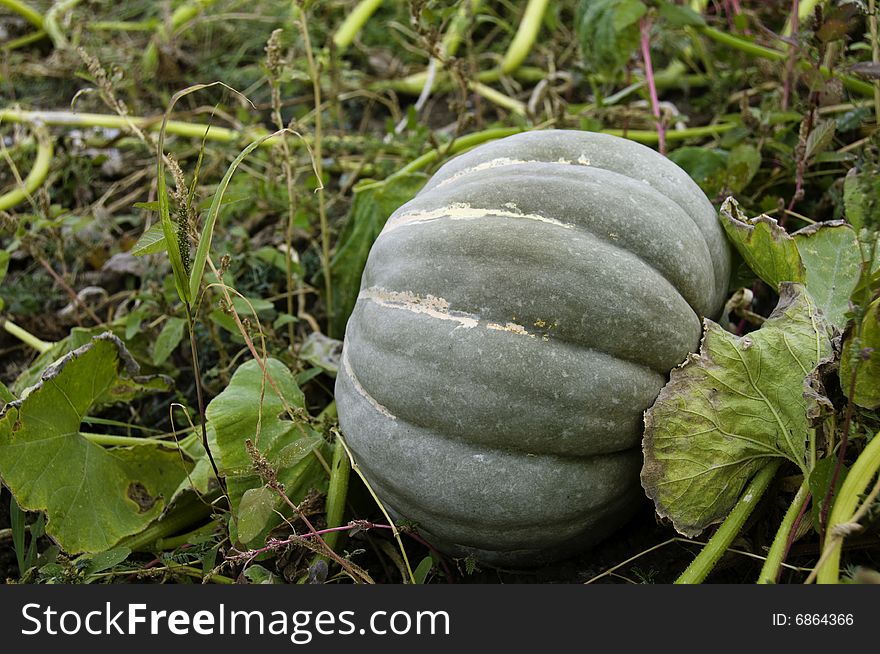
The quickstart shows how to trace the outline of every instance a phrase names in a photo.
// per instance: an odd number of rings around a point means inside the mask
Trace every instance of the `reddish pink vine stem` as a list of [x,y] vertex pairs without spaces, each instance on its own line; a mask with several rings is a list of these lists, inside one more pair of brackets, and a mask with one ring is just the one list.
[[650,96],[652,111],[653,115],[657,119],[656,126],[658,134],[658,140],[659,150],[662,154],[666,154],[665,131],[665,127],[661,118],[660,108],[654,76],[650,50],[650,32],[652,24],[650,19],[643,17],[640,21],[641,49]]

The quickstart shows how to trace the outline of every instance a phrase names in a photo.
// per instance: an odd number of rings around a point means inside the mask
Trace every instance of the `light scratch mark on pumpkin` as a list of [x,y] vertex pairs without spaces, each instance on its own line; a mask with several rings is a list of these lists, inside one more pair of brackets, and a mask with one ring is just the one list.
[[356,392],[361,396],[375,409],[383,415],[393,420],[397,420],[397,417],[392,414],[386,407],[381,404],[364,389],[352,370],[347,352],[344,348],[341,359],[342,369],[351,381]]
[[384,307],[405,310],[418,314],[422,314],[438,319],[457,322],[461,328],[472,328],[478,325],[478,317],[468,313],[457,311],[450,311],[448,300],[431,295],[423,297],[408,291],[392,291],[377,287],[371,287],[360,292],[358,299],[370,301]]
[[421,224],[439,220],[477,220],[489,217],[496,217],[532,220],[568,229],[574,229],[575,226],[558,220],[537,214],[527,214],[507,205],[505,209],[485,209],[474,207],[466,203],[453,203],[446,206],[430,210],[416,211],[394,215],[388,220],[380,236],[388,233],[403,226]]
[[465,312],[451,310],[449,302],[445,299],[431,295],[427,295],[423,297],[408,291],[392,291],[378,287],[371,287],[361,291],[357,300],[366,300],[383,307],[409,311],[416,314],[424,315],[437,319],[455,322],[459,324],[455,329],[463,328],[470,329],[481,325],[490,330],[500,331],[536,339],[536,335],[530,332],[522,325],[512,322],[502,324],[494,322],[482,323],[478,316]]

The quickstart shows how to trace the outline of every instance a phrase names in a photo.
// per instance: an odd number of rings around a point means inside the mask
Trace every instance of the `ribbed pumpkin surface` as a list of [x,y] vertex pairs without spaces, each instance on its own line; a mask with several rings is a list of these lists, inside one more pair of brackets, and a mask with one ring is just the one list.
[[348,323],[336,393],[340,423],[361,467],[384,502],[397,516],[417,522],[423,533],[441,549],[498,563],[526,564],[550,559],[597,540],[624,521],[639,490],[641,419],[665,382],[668,371],[698,347],[702,316],[717,314],[725,297],[730,257],[712,205],[684,171],[651,149],[623,139],[587,132],[547,131],[525,133],[479,147],[443,165],[417,197],[394,213],[371,250],[357,304]]

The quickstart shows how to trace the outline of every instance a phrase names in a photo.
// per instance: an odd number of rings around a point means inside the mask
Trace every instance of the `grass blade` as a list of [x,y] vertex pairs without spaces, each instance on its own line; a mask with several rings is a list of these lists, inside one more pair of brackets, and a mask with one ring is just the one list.
[[202,230],[193,262],[189,282],[189,293],[192,298],[197,297],[211,245],[214,230],[218,216],[223,203],[223,197],[234,173],[245,158],[254,150],[268,140],[286,133],[300,137],[298,133],[288,128],[284,128],[271,134],[264,135],[249,144],[231,163],[214,194]]

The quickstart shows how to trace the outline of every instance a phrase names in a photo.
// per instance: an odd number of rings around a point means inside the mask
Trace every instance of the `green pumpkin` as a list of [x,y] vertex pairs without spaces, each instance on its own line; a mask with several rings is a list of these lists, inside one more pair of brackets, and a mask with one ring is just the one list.
[[371,250],[356,307],[348,322],[336,393],[341,428],[365,476],[395,518],[413,521],[435,547],[458,556],[471,555],[490,564],[533,565],[568,555],[603,538],[629,518],[640,497],[642,414],[653,402],[672,369],[698,348],[702,317],[718,314],[726,295],[730,255],[712,205],[685,172],[653,150],[625,139],[594,133],[556,130],[523,133],[481,146],[444,164],[416,197],[393,213]]

